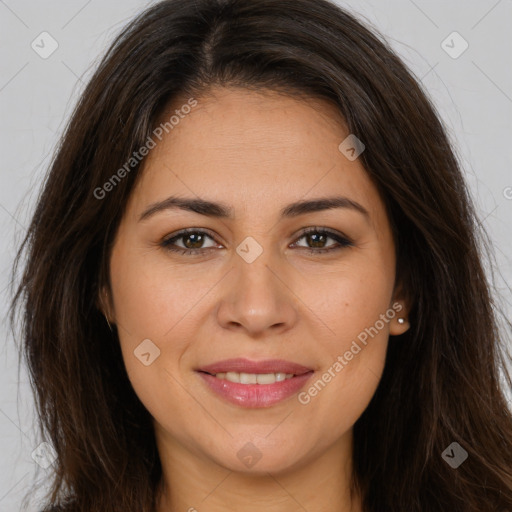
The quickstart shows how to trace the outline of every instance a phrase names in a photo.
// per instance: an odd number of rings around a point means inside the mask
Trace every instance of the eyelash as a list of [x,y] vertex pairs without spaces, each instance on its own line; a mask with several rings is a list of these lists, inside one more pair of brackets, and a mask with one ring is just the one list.
[[[325,253],[334,251],[353,246],[353,242],[347,238],[327,229],[318,227],[312,227],[304,230],[299,237],[297,241],[309,234],[314,233],[325,235],[334,240],[338,243],[338,245],[330,248],[320,248],[318,249],[305,247],[301,248],[311,254]],[[195,234],[206,235],[213,240],[213,238],[208,232],[193,228],[189,228],[180,231],[173,236],[164,240],[159,244],[166,250],[185,255],[197,255],[206,250],[213,249],[213,247],[209,248],[188,249],[172,247],[173,242],[181,238],[188,234]]]

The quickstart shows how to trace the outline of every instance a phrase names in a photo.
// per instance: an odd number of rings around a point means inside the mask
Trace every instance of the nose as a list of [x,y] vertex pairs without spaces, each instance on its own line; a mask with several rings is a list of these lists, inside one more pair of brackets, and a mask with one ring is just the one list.
[[249,337],[263,337],[269,333],[273,335],[284,332],[292,328],[298,320],[298,298],[293,292],[290,269],[285,269],[275,258],[271,258],[271,250],[265,250],[256,260],[249,263],[237,254],[234,258],[234,267],[229,273],[223,287],[223,292],[217,310],[217,316],[219,325],[226,329],[245,332]]

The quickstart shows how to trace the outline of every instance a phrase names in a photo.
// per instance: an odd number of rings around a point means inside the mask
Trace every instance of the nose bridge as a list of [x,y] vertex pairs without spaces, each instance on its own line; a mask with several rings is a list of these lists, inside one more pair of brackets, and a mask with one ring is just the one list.
[[272,267],[279,267],[275,260],[271,254],[271,250],[267,249],[253,261],[249,262],[239,255],[240,260],[236,264],[236,271],[238,282],[238,286],[242,288],[244,293],[260,295],[262,292],[270,295],[266,300],[276,300],[276,294],[279,294],[276,284],[276,270]]
[[[240,300],[245,300],[253,303],[253,309],[269,309],[272,305],[276,306],[281,299],[282,290],[279,290],[279,285],[277,277],[275,276],[276,270],[271,267],[280,267],[274,255],[267,236],[266,242],[260,237],[261,244],[252,237],[247,237],[236,249],[235,267],[237,295]],[[265,243],[265,248],[262,244]]]

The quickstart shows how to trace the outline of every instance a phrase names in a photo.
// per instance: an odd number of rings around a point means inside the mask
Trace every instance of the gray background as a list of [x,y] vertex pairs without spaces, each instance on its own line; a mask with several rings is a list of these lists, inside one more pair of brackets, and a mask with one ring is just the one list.
[[[0,251],[1,335],[3,340],[0,361],[0,511],[19,510],[22,497],[34,478],[43,479],[48,472],[35,463],[31,455],[42,440],[37,438],[34,422],[34,407],[25,369],[18,374],[16,349],[5,320],[8,298],[7,288],[15,248],[24,233],[54,147],[80,93],[113,36],[137,13],[152,2],[132,0],[49,0],[42,2],[19,0],[0,0],[0,99],[1,117],[0,224],[2,243]],[[443,119],[464,169],[482,221],[493,241],[497,260],[497,289],[501,296],[500,300],[510,319],[510,284],[512,275],[510,226],[512,214],[512,121],[512,74],[510,29],[512,20],[512,0],[386,0],[338,2],[367,19],[385,35],[431,96]],[[470,46],[457,58],[452,58],[441,44],[455,30]],[[30,47],[33,41],[48,50],[51,41],[38,37],[45,30],[58,42],[58,49],[45,60]],[[452,36],[443,45],[452,54],[462,49],[462,41]],[[36,496],[30,510],[38,510]]]

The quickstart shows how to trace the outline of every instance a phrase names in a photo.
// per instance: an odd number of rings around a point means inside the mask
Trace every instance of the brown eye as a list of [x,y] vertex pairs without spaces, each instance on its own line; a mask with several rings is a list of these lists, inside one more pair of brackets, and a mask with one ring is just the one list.
[[[182,254],[191,254],[200,252],[211,247],[203,247],[206,238],[213,239],[210,235],[203,231],[190,229],[188,230],[184,230],[171,237],[166,239],[161,242],[161,246],[168,250],[181,253]],[[175,242],[180,240],[183,240],[183,247],[177,246]]]
[[[341,234],[321,228],[309,228],[302,233],[298,240],[305,239],[307,246],[301,246],[296,243],[292,245],[313,254],[324,253],[341,249],[347,247],[353,246],[353,242]],[[214,242],[213,237],[204,231],[193,229],[187,229],[179,232],[174,235],[163,240],[160,245],[167,250],[182,254],[197,255],[216,246],[204,247],[205,240],[208,238]],[[328,239],[336,241],[326,247]],[[182,246],[176,243],[181,240]]]
[[[301,246],[310,253],[323,253],[341,249],[345,247],[353,246],[352,241],[338,233],[332,232],[332,231],[319,228],[309,228],[300,236],[299,240],[305,239],[307,246]],[[325,248],[326,243],[329,239],[334,240],[336,243]]]

